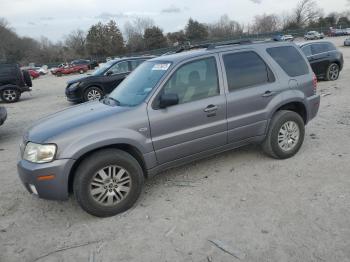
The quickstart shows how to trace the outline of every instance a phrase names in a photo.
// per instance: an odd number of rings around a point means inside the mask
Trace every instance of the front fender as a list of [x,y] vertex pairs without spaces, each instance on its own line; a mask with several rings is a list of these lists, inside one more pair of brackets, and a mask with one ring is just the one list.
[[[80,137],[73,142],[68,145],[66,145],[62,151],[59,151],[57,157],[60,159],[70,158],[74,159],[78,159],[85,154],[94,150],[104,147],[119,144],[126,144],[131,146],[137,149],[140,153],[145,154],[153,151],[152,143],[151,139],[136,131],[128,129],[115,129],[106,131],[93,133],[88,135]],[[60,148],[60,145],[57,146]]]

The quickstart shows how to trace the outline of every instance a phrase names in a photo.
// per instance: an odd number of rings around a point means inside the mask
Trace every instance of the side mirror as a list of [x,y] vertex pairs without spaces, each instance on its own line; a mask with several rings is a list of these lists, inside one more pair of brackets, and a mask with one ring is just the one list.
[[112,71],[108,71],[106,74],[106,76],[109,76],[113,74],[113,72]]
[[159,105],[160,108],[166,108],[173,105],[177,105],[179,102],[179,98],[177,94],[173,93],[166,93],[168,94],[163,94],[160,96]]

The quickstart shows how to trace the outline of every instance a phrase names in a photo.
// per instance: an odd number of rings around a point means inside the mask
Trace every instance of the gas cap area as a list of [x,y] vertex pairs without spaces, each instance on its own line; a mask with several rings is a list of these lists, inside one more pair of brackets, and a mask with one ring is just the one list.
[[298,86],[298,81],[294,79],[290,79],[292,80],[289,80],[289,88],[297,88]]

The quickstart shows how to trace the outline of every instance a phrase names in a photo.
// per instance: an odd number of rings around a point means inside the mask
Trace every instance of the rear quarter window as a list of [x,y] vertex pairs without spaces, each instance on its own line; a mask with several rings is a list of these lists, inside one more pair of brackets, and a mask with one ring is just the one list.
[[290,77],[294,77],[304,75],[309,73],[309,69],[307,64],[304,58],[303,57],[294,46],[282,46],[278,47],[268,48],[266,51],[276,62]]

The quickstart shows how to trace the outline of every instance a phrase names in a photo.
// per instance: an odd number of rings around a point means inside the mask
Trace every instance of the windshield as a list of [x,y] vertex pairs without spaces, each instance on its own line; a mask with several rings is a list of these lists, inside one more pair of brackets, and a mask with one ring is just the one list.
[[112,100],[118,101],[118,105],[123,106],[134,106],[138,105],[144,101],[144,100],[157,84],[162,77],[167,71],[172,63],[168,62],[162,62],[156,61],[150,62],[146,61],[136,68],[109,96]]
[[115,63],[116,62],[112,60],[108,62],[99,66],[100,67],[91,74],[95,76],[101,75],[101,74]]

